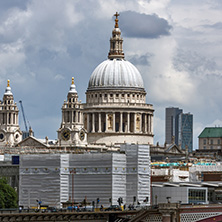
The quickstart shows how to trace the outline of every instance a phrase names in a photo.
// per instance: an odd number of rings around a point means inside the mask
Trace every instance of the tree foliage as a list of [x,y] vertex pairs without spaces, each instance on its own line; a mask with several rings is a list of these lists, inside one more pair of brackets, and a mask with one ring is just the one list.
[[6,178],[0,178],[0,208],[16,208],[17,206],[17,194],[15,190],[8,184]]

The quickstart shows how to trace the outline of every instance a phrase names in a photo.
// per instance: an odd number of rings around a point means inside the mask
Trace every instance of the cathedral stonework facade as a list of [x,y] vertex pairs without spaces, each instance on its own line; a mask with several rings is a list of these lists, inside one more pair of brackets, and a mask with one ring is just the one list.
[[[75,103],[71,102],[72,98],[68,96],[67,100],[64,104],[62,110],[63,110],[61,127],[58,132],[58,138],[62,145],[68,143],[64,141],[69,141],[73,144],[81,144],[81,141],[86,141],[86,133],[88,144],[103,145],[117,145],[125,143],[153,144],[153,114],[154,110],[152,105],[146,103],[146,93],[141,75],[135,66],[124,59],[123,46],[122,48],[123,41],[118,23],[118,14],[116,14],[115,24],[110,41],[110,50],[108,55],[108,59],[97,66],[90,77],[86,94],[86,103],[84,104],[77,103],[77,91],[73,92]],[[67,94],[71,96],[71,91]],[[74,83],[71,87],[75,88]]]

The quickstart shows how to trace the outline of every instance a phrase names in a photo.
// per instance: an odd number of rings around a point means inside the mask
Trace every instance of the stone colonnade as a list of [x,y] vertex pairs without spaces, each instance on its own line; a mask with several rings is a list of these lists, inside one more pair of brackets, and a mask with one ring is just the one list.
[[12,125],[18,125],[18,113],[1,113],[0,116],[0,124],[4,124],[9,125],[7,124]]
[[84,120],[85,124],[84,124],[87,131],[92,133],[99,132],[97,133],[105,132],[109,132],[130,133],[147,133],[151,134],[153,132],[153,128],[152,124],[153,122],[153,118],[152,114],[147,113],[135,112],[95,112],[91,113],[90,112],[83,114],[85,115]]
[[79,111],[63,111],[63,113],[62,118],[63,116],[62,122],[65,123],[82,123],[82,113],[79,109]]

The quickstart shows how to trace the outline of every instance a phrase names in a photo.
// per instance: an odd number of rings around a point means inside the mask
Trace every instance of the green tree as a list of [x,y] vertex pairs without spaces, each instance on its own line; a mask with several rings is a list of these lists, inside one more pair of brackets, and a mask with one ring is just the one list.
[[8,184],[6,178],[0,178],[0,208],[16,208],[17,206],[17,194],[15,190]]

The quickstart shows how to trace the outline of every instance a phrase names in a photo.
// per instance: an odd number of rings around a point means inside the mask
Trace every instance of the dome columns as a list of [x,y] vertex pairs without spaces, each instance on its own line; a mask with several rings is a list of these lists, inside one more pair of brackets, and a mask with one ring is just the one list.
[[91,114],[87,113],[87,131],[90,132],[90,115]]
[[99,126],[98,132],[101,133],[102,132],[101,129],[101,113],[99,113],[99,123],[98,128]]
[[92,133],[96,132],[95,131],[95,113],[92,113]]
[[132,94],[128,91],[124,92],[118,91],[109,93],[105,92],[99,92],[101,93],[95,92],[88,92],[87,95],[86,99],[88,104],[98,104],[117,103],[123,103],[127,104],[131,103],[136,104],[144,104],[145,102],[145,97],[146,93],[144,92],[139,92]]
[[152,114],[146,113],[137,112],[133,112],[115,111],[117,112],[110,111],[106,112],[94,111],[96,112],[91,112],[85,113],[85,117],[87,124],[87,131],[90,133],[116,133],[114,132],[123,133],[133,133],[152,134]]
[[130,131],[130,113],[128,111],[127,116],[127,133],[131,132]]
[[123,114],[124,113],[120,112],[120,128],[119,132],[122,133],[123,131],[122,127],[123,125]]

